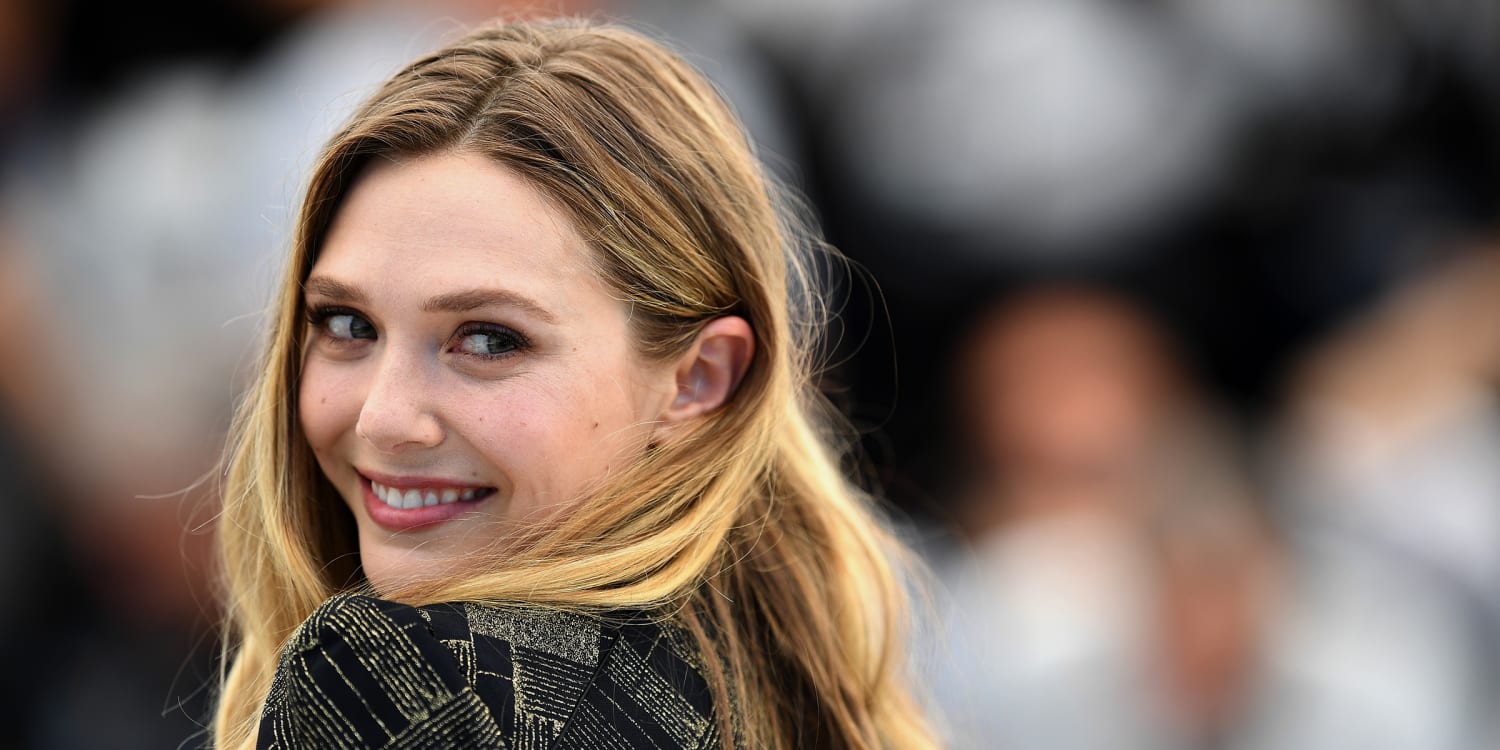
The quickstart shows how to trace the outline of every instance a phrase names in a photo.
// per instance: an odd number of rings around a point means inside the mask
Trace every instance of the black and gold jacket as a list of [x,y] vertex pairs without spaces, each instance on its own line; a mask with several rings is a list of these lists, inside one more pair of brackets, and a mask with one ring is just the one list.
[[499,608],[467,603],[414,607],[364,596],[340,595],[319,607],[300,628],[282,656],[260,723],[258,748],[298,748],[508,748],[513,750],[634,748],[706,750],[719,745],[719,732],[699,653],[682,631],[641,618],[597,618],[551,610]]

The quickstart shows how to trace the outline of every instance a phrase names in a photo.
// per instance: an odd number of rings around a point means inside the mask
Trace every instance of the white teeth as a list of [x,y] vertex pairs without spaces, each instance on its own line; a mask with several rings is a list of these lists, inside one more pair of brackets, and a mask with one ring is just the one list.
[[412,509],[456,502],[460,500],[472,500],[478,491],[473,488],[462,489],[450,488],[440,490],[408,490],[404,491],[371,481],[371,488],[376,497],[389,506],[400,509]]

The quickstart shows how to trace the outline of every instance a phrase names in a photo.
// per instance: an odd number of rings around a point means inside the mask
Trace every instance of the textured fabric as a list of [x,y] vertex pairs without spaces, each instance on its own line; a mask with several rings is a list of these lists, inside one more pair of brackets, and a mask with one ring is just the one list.
[[636,748],[670,750],[718,747],[720,737],[699,655],[682,632],[639,620],[601,620],[557,611],[487,607],[470,603],[414,607],[363,596],[341,595],[324,604],[302,625],[283,654],[261,721],[258,748],[506,748],[515,750]]

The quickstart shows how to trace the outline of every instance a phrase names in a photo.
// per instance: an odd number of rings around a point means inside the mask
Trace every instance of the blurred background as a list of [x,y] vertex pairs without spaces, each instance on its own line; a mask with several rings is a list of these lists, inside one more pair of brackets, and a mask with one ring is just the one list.
[[561,0],[530,11],[500,1],[0,0],[0,467],[7,522],[0,526],[0,748],[201,748],[218,653],[212,580],[213,469],[238,390],[244,386],[301,183],[318,147],[372,86],[408,59],[494,12],[587,13],[625,19],[672,42],[726,91],[775,173],[806,195],[826,234],[854,263],[829,279],[839,309],[825,386],[861,431],[860,476],[885,497],[934,570],[918,673],[955,747],[1038,750],[1500,749],[1500,76],[1500,0]]

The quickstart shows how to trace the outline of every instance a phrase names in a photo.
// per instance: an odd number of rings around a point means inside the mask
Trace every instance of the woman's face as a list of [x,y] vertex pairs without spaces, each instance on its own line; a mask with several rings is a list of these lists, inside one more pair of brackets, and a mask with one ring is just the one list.
[[513,539],[518,525],[541,520],[583,497],[617,467],[634,462],[678,390],[671,365],[647,363],[635,352],[625,304],[613,297],[592,268],[590,252],[567,218],[517,175],[482,156],[452,153],[398,163],[379,162],[364,174],[343,202],[304,288],[310,325],[299,395],[300,424],[322,469],[356,518],[363,570],[376,589],[460,568],[467,556]]

